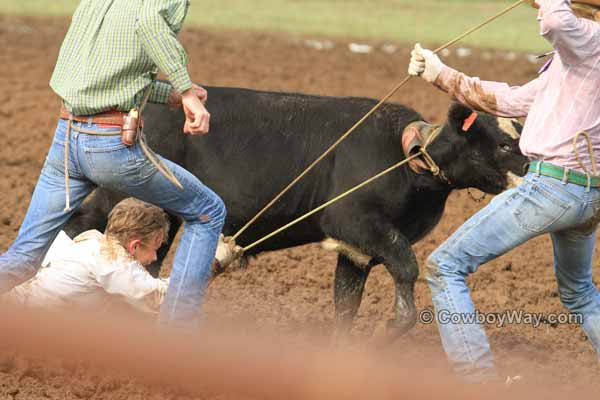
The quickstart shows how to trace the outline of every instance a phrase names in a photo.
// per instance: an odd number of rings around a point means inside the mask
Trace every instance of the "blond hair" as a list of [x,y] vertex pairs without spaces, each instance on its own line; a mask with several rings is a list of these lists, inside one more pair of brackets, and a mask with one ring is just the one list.
[[125,248],[130,241],[138,239],[143,243],[147,243],[151,241],[159,231],[163,231],[163,241],[167,240],[170,224],[168,216],[161,208],[133,198],[126,198],[117,204],[108,215],[108,223],[105,232],[106,236],[117,240]]

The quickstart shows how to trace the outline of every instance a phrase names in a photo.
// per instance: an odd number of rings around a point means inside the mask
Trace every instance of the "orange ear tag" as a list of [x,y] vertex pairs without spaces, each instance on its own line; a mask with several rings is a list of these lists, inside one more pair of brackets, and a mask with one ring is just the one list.
[[462,129],[465,132],[467,132],[473,124],[477,118],[478,117],[478,113],[476,112],[472,112],[472,113],[469,117],[465,119],[463,124]]

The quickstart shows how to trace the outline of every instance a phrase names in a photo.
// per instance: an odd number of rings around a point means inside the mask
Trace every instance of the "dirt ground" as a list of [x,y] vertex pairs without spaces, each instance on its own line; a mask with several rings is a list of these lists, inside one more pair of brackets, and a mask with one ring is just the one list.
[[[381,97],[405,76],[409,49],[400,47],[392,55],[382,50],[383,43],[370,41],[374,51],[366,55],[348,51],[348,41],[333,39],[334,48],[321,51],[307,45],[304,38],[280,35],[186,29],[180,37],[189,54],[192,78],[202,84],[300,92],[329,95]],[[0,76],[0,117],[3,128],[0,145],[0,194],[0,250],[4,251],[15,237],[25,212],[54,130],[59,101],[47,85],[68,23],[67,19],[39,19],[1,16],[0,21],[0,55],[4,72]],[[283,335],[307,331],[326,339],[333,330],[333,279],[335,256],[315,244],[261,255],[252,261],[246,270],[233,270],[219,277],[209,289],[205,307],[207,320],[225,319],[239,323],[247,321],[266,326]],[[599,368],[592,348],[580,327],[565,324],[554,327],[545,324],[538,328],[522,325],[487,328],[499,369],[505,375],[523,375],[529,383],[542,382],[548,379],[565,387],[577,388],[595,383]],[[469,280],[473,298],[480,311],[523,310],[527,312],[563,313],[553,273],[551,243],[547,237],[540,237],[485,266]],[[196,393],[179,393],[167,388],[146,386],[126,377],[105,378],[87,370],[88,365],[66,368],[53,362],[16,355],[0,362],[0,399],[59,398],[188,398],[203,395]],[[381,266],[371,273],[353,333],[354,339],[367,346],[378,342],[385,334],[385,322],[392,317],[394,292],[392,281]],[[470,74],[517,84],[534,77],[538,66],[522,55],[512,55],[494,51],[474,50],[469,57],[458,57],[454,51],[444,61]],[[386,358],[406,362],[430,354],[432,368],[445,369],[446,365],[436,326],[419,324],[405,336],[386,347]],[[464,191],[451,195],[442,223],[414,248],[421,266],[430,253],[467,218],[483,205],[471,201]],[[412,106],[431,121],[442,121],[448,105],[447,96],[414,79],[393,100]],[[429,290],[421,276],[416,286],[416,300],[419,310],[431,307]],[[596,267],[594,277],[598,282],[600,270]]]

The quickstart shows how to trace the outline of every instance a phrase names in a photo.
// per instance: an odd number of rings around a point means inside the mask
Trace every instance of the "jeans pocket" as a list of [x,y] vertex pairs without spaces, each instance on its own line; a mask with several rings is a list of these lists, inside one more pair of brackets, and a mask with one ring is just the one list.
[[515,193],[513,199],[515,203],[513,214],[515,216],[516,222],[521,228],[532,232],[539,233],[547,231],[554,223],[560,219],[571,206],[562,199],[541,186],[532,183],[528,183],[521,186],[520,190]]
[[94,173],[104,173],[109,172],[113,174],[116,173],[121,173],[135,167],[135,158],[132,149],[121,143],[116,144],[107,144],[106,146],[96,147],[86,147],[84,150],[88,164],[93,172]]

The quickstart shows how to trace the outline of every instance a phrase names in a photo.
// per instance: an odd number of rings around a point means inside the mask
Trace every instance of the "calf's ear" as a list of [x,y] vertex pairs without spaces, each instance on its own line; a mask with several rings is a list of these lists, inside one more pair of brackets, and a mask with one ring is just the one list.
[[448,121],[455,127],[459,130],[461,130],[466,120],[472,115],[473,111],[472,109],[462,104],[458,103],[452,103],[448,112]]

